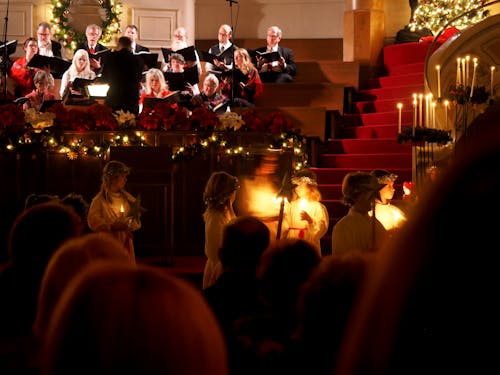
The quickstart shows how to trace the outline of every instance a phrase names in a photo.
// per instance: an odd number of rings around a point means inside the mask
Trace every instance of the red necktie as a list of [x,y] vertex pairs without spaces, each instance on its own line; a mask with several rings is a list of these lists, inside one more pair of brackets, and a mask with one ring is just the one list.
[[89,53],[94,54],[95,52],[95,48],[90,48],[89,51]]

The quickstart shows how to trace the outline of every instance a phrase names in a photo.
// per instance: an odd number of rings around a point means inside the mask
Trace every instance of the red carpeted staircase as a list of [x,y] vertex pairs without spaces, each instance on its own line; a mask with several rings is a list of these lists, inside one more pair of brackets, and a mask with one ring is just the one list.
[[412,93],[424,93],[424,63],[429,44],[425,43],[408,43],[388,46],[382,50],[386,75],[369,80],[368,88],[360,90],[353,95],[353,103],[351,112],[343,116],[343,128],[340,136],[327,141],[320,153],[317,167],[313,168],[317,174],[319,186],[323,196],[323,202],[327,207],[330,217],[330,229],[322,240],[323,254],[331,254],[331,228],[347,211],[347,207],[341,203],[341,185],[343,177],[349,172],[361,170],[386,169],[397,174],[395,201],[402,198],[402,182],[412,180],[412,153],[410,145],[397,143],[398,125],[398,116],[397,103],[403,103],[402,118],[402,127],[411,125],[413,121]]

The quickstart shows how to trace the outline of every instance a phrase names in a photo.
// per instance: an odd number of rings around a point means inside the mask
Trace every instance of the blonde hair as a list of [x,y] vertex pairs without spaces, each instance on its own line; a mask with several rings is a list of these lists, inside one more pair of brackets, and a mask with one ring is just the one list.
[[[71,65],[68,70],[69,70],[70,78],[73,79],[77,77],[91,79],[95,78],[95,73],[91,70],[90,65],[90,61],[88,52],[84,49],[78,49],[74,54]],[[85,56],[86,62],[84,69],[80,72],[76,69],[76,64],[80,57]]]
[[[122,173],[127,175],[130,173],[130,169],[123,163],[118,161],[113,160],[108,162],[105,166],[103,170],[102,182],[101,186],[100,193],[106,201],[111,202],[110,190],[109,190],[111,183],[117,179]],[[129,200],[127,198],[128,194],[123,190],[121,192],[125,200]]]
[[232,210],[230,199],[231,195],[239,188],[239,182],[237,178],[223,171],[213,172],[206,184],[203,198],[206,206],[205,217],[207,212],[211,210],[223,212],[227,209]]
[[254,66],[252,62],[249,54],[247,50],[243,48],[237,48],[235,51],[235,55],[238,54],[242,57],[243,66],[242,67],[238,67],[243,73],[247,74],[253,70]]
[[147,95],[151,94],[152,90],[150,84],[150,78],[156,78],[159,80],[160,84],[160,92],[165,91],[163,90],[168,90],[169,88],[166,82],[162,71],[156,68],[152,68],[147,71],[146,76],[146,86],[145,91]]

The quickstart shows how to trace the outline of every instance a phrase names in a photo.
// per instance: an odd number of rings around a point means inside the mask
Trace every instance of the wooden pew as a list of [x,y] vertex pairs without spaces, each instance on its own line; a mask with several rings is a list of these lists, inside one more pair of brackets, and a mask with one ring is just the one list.
[[[291,48],[294,52],[294,57],[297,62],[306,61],[333,60],[342,61],[343,57],[343,39],[339,38],[321,39],[289,39],[285,38],[279,43],[284,47]],[[266,41],[265,38],[261,39],[237,39],[234,40],[236,46],[248,49],[255,49],[266,45]],[[196,40],[195,44],[197,49],[206,51],[213,45],[217,43],[216,39],[207,40]]]

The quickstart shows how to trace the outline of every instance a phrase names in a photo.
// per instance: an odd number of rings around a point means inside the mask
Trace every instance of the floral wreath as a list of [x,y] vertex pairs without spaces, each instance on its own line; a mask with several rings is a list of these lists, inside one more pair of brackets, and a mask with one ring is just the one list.
[[[52,18],[51,22],[54,27],[54,34],[62,43],[64,47],[75,49],[78,43],[84,42],[86,39],[85,31],[77,31],[71,27],[69,20],[70,11],[69,10],[73,0],[52,0]],[[98,0],[98,4],[105,10],[105,16],[101,24],[102,32],[101,42],[106,43],[110,42],[115,34],[121,32],[119,24],[119,19],[122,12],[121,0]]]

